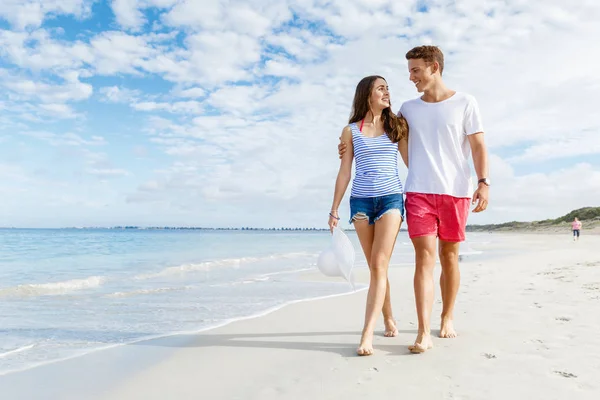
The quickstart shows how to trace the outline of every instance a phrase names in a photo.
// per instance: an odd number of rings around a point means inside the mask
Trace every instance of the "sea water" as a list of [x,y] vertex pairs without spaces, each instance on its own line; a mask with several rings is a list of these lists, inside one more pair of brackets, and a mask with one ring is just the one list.
[[[316,262],[319,253],[329,245],[331,237],[328,231],[268,231],[141,229],[0,229],[0,375],[25,369],[105,348],[160,336],[201,331],[238,319],[267,312],[295,301],[352,293],[351,285],[339,278],[327,278],[311,281],[302,276],[308,271],[317,271]],[[414,253],[406,232],[399,233],[390,268],[413,267]],[[366,268],[366,263],[355,233],[349,230],[348,235],[356,251],[356,268]],[[476,250],[468,248],[466,254],[478,254]]]

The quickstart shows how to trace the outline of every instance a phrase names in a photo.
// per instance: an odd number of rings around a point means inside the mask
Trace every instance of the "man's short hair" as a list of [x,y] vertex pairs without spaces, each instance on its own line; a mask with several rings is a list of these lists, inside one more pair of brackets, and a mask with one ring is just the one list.
[[440,69],[440,76],[443,72],[444,66],[444,56],[441,50],[436,46],[426,45],[415,47],[406,53],[406,60],[415,59],[422,59],[428,63],[438,62]]

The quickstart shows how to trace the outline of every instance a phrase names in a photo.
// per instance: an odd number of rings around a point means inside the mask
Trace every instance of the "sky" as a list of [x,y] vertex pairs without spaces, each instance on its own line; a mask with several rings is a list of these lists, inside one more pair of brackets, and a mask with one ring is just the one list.
[[[409,80],[405,53],[414,46],[433,43],[445,52],[444,80],[450,88],[475,95],[479,103],[490,155],[490,205],[486,212],[469,216],[470,225],[555,218],[582,206],[600,206],[600,73],[600,2],[593,0],[495,0],[431,1],[417,0],[3,0],[0,9],[0,226],[33,227],[108,226],[118,225],[232,227],[326,227],[338,168],[337,141],[347,121],[356,84],[364,76],[378,74],[388,79],[394,112],[402,102],[419,96]],[[348,216],[348,190],[339,212],[345,221]],[[403,181],[407,170],[399,167]]]

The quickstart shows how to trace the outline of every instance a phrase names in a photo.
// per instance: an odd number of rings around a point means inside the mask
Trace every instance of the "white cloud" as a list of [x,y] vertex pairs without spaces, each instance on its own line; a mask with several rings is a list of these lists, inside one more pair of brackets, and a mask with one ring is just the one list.
[[21,67],[29,68],[35,71],[47,69],[58,71],[70,70],[80,68],[93,62],[94,58],[91,50],[88,45],[79,41],[69,42],[52,38],[51,33],[43,29],[39,29],[29,32],[14,32],[6,30],[0,30],[0,56],[6,57],[13,63]]
[[250,67],[260,60],[260,54],[261,48],[258,40],[250,36],[230,31],[223,31],[219,32],[212,32],[200,33],[189,36],[186,41],[191,52],[190,61],[198,70],[199,80],[209,83],[215,82],[236,81],[251,78]]
[[18,79],[11,78],[4,80],[3,85],[17,96],[26,99],[38,99],[43,102],[63,102],[84,100],[90,97],[93,91],[92,85],[80,82],[76,74],[70,74],[64,77],[64,85],[52,84],[26,79]]
[[137,90],[132,90],[116,86],[109,87],[104,87],[99,90],[100,95],[101,94],[104,101],[115,103],[129,103],[135,101],[140,96],[141,92]]
[[16,180],[25,183],[29,181],[27,174],[24,170],[23,167],[17,164],[0,163],[0,176],[5,182],[10,179],[11,180]]
[[116,19],[117,23],[124,28],[130,28],[137,31],[140,28],[147,22],[143,13],[144,9],[152,7],[164,8],[168,8],[177,3],[177,0],[112,0],[111,6]]
[[484,223],[488,221],[502,221],[513,220],[528,221],[555,218],[575,209],[587,206],[597,206],[600,202],[600,168],[592,166],[586,163],[580,163],[548,173],[531,173],[523,175],[517,175],[509,164],[496,156],[492,156],[491,168],[493,179],[493,185],[490,190],[491,196],[491,204],[488,212],[481,214],[471,214],[469,223]]
[[[10,1],[0,14],[12,23],[11,30],[0,30],[0,84],[5,90],[0,95],[2,130],[22,131],[52,146],[80,150],[102,143],[107,154],[83,153],[80,171],[98,185],[98,178],[119,177],[131,184],[127,192],[110,181],[98,196],[129,217],[127,205],[115,202],[126,197],[138,212],[148,202],[166,218],[192,217],[210,209],[205,225],[324,225],[319,211],[329,207],[339,161],[336,152],[337,138],[347,121],[355,85],[363,76],[378,73],[388,78],[395,110],[405,100],[418,95],[408,80],[404,53],[416,44],[437,43],[446,53],[445,79],[450,87],[475,94],[482,110],[488,145],[492,152],[493,198],[489,212],[471,217],[473,222],[482,222],[553,217],[581,204],[598,204],[598,164],[575,164],[570,160],[600,153],[599,124],[596,107],[600,78],[592,70],[599,61],[600,5],[586,0],[575,0],[567,6],[557,0],[527,3],[520,0],[439,2],[375,0],[202,0],[117,0],[110,2],[116,17],[104,25],[122,29],[96,33],[89,31],[70,41],[59,29],[45,29],[43,19],[62,14],[86,18],[90,2],[74,1]],[[97,122],[120,126],[128,134],[118,137],[118,145],[97,138]],[[122,108],[117,124],[95,109],[97,99]],[[144,173],[131,169],[120,146],[131,156],[143,147]],[[37,125],[49,121],[62,125],[41,130]],[[83,198],[73,195],[64,202],[79,203]],[[544,160],[544,170],[531,172]],[[532,199],[544,195],[543,206]],[[22,4],[32,8],[26,16]],[[12,145],[10,136],[2,145]]]
[[75,133],[69,132],[62,134],[44,131],[24,131],[18,133],[20,134],[42,140],[54,146],[72,146],[76,147],[83,146],[101,146],[106,144],[105,138],[98,136],[93,136],[89,139],[86,139]]
[[62,118],[66,118],[68,119],[77,117],[77,113],[69,106],[65,104],[55,103],[50,103],[48,104],[39,104],[39,108],[46,111],[48,116]]
[[267,96],[267,90],[265,87],[253,86],[230,86],[219,89],[211,94],[208,100],[209,105],[222,110],[228,114],[248,116],[262,108],[262,100]]
[[142,102],[132,103],[131,106],[135,109],[139,111],[145,111],[149,112],[154,111],[164,111],[172,113],[198,114],[203,111],[203,107],[201,103],[196,101],[183,101],[179,102],[172,103],[164,102]]
[[598,128],[580,132],[573,132],[568,136],[558,139],[549,138],[547,141],[536,143],[526,148],[524,152],[508,159],[511,162],[517,163],[520,162],[536,162],[547,161],[556,159],[596,154],[600,154],[600,141],[598,137]]
[[47,16],[60,15],[71,15],[77,18],[89,17],[93,0],[3,0],[0,9],[0,17],[4,18],[10,22],[16,29],[24,29],[28,27],[38,28]]
[[182,0],[173,7],[164,18],[165,23],[172,26],[185,27],[196,30],[212,30],[233,31],[257,37],[265,35],[273,28],[292,16],[288,6],[288,1],[270,0],[233,0],[227,3],[217,0],[204,0],[200,2],[193,0]]
[[117,23],[126,28],[131,28],[129,27],[138,28],[145,23],[144,18],[142,11],[137,8],[138,0],[112,0],[112,9],[115,14]]
[[156,51],[145,41],[143,37],[131,35],[122,32],[113,31],[109,32],[105,32],[95,37],[90,41],[90,45],[94,53],[94,67],[98,74],[105,75],[111,75],[119,73],[124,73],[136,75],[141,74],[140,69],[144,61],[156,55]]
[[294,63],[290,61],[286,60],[276,60],[270,59],[265,64],[264,75],[268,75],[280,77],[285,77],[290,78],[297,77],[301,75],[301,68]]
[[178,97],[187,98],[200,98],[205,96],[207,92],[203,89],[199,87],[194,87],[192,88],[184,89],[182,90],[180,89],[173,92],[174,95]]
[[129,175],[129,172],[125,170],[121,169],[105,169],[93,168],[91,169],[87,169],[86,172],[92,175],[98,176],[100,177],[107,178],[120,177]]

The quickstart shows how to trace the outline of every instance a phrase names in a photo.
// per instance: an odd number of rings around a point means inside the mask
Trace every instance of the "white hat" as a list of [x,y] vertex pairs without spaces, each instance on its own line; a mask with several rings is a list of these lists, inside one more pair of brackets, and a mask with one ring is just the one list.
[[317,266],[322,273],[327,276],[338,277],[342,277],[352,284],[354,289],[354,278],[352,272],[355,259],[355,251],[349,239],[339,227],[334,227],[331,245],[320,254],[317,261]]

